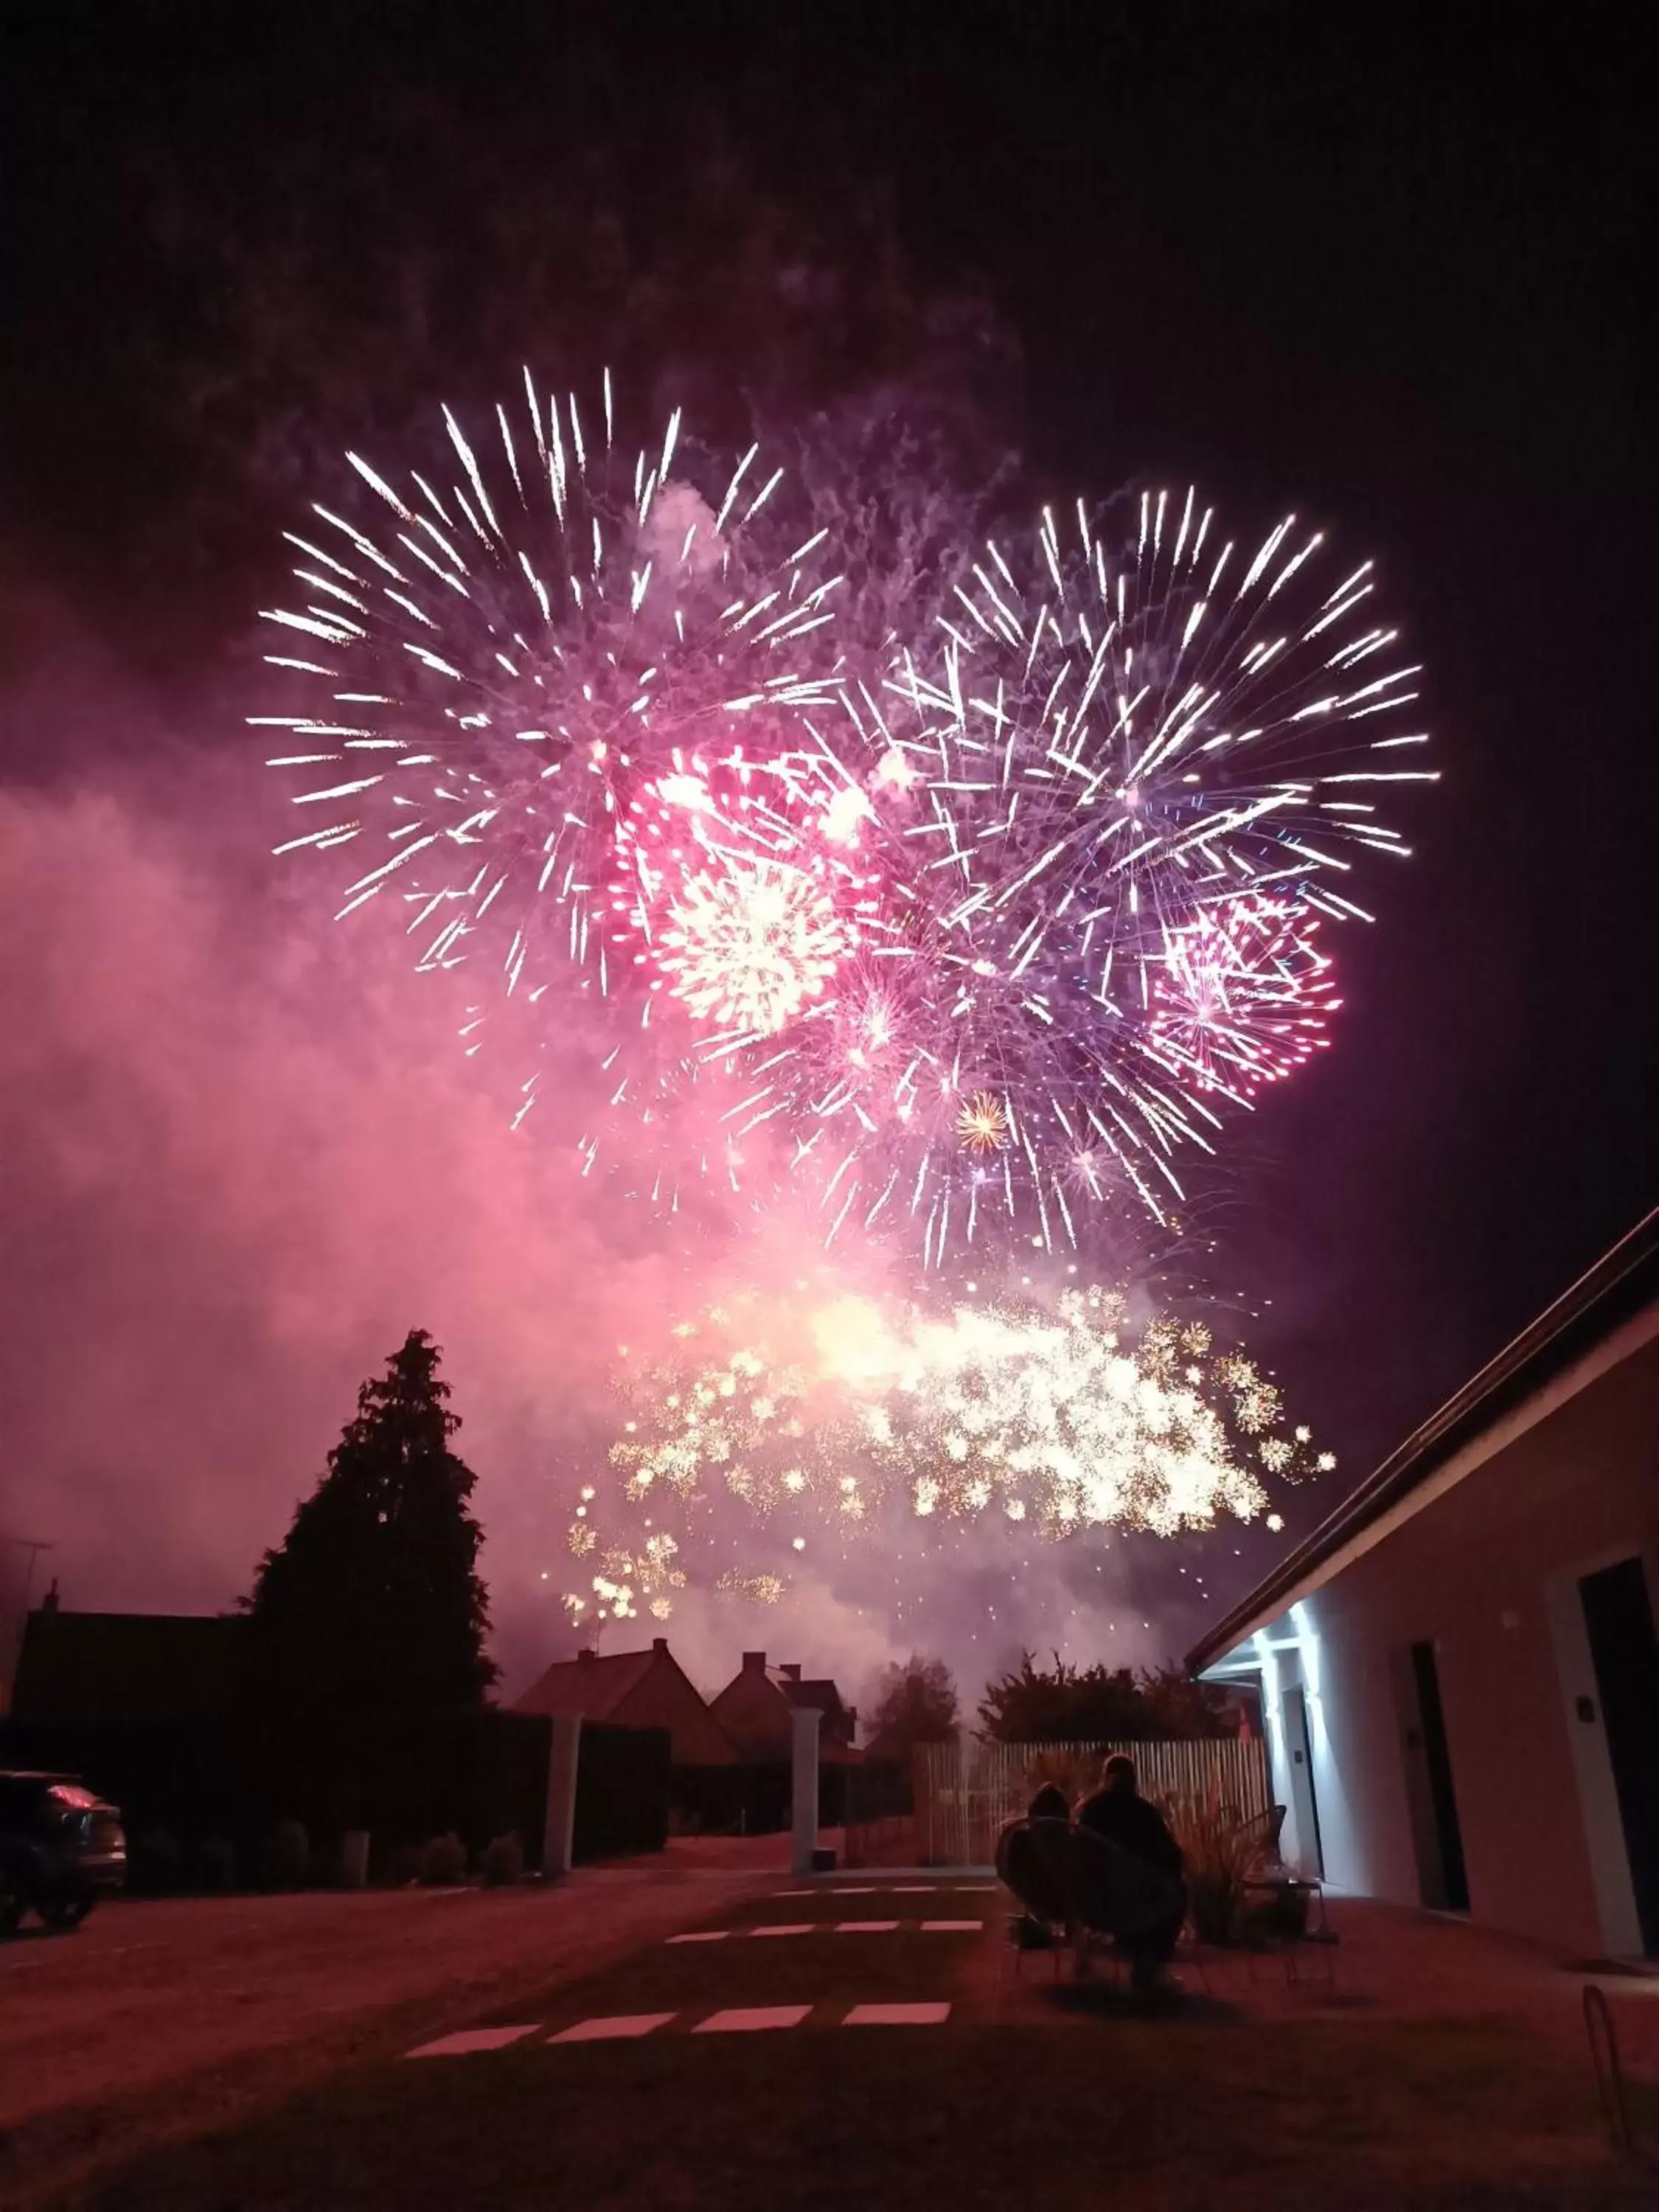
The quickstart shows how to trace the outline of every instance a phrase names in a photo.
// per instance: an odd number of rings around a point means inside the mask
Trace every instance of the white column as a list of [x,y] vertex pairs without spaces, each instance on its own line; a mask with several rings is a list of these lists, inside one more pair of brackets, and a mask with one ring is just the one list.
[[793,1871],[797,1876],[810,1874],[817,1842],[818,1788],[820,1711],[814,1708],[797,1707],[793,1711]]
[[544,1881],[560,1880],[571,1869],[581,1724],[580,1715],[558,1715],[552,1717],[541,1873]]

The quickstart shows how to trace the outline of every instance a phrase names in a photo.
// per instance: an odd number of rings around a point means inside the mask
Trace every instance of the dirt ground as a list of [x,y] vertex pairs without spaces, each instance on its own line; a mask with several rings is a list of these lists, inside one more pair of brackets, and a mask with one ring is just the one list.
[[401,2048],[420,2034],[593,1968],[775,1881],[787,1864],[787,1837],[678,1842],[649,1861],[578,1870],[565,1885],[503,1892],[418,1890],[112,1902],[70,1936],[30,1929],[0,1948],[0,2203],[51,2174],[74,2175],[163,2136],[223,2124],[246,2106],[289,2094],[343,2063]]

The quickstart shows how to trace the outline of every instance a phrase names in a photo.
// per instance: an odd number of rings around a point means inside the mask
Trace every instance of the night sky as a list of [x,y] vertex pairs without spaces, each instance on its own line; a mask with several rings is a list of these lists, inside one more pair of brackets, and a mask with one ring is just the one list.
[[[453,1347],[462,1413],[494,1387],[496,1456],[532,1431],[526,1303],[556,1297],[578,1229],[544,1261],[517,1250],[532,1184],[479,1191],[492,1140],[440,1022],[397,1062],[416,1013],[375,965],[370,1047],[350,1014],[351,957],[311,944],[297,894],[276,880],[246,713],[256,610],[280,587],[280,529],[331,484],[343,446],[393,454],[443,400],[493,403],[530,359],[546,384],[583,383],[606,361],[647,407],[684,402],[721,436],[872,392],[911,393],[969,471],[1019,457],[1016,507],[1194,476],[1243,528],[1293,507],[1382,566],[1389,605],[1423,662],[1441,784],[1394,814],[1418,857],[1370,885],[1379,926],[1345,937],[1337,1043],[1251,1121],[1217,1279],[1267,1311],[1255,1339],[1344,1471],[1296,1504],[1303,1530],[1655,1200],[1650,480],[1638,427],[1638,230],[1647,187],[1632,9],[1585,9],[1544,35],[1491,9],[1317,10],[1259,5],[660,11],[495,5],[425,9],[10,5],[0,27],[0,803],[9,808],[0,1174],[7,1253],[0,1328],[9,1530],[54,1539],[69,1603],[224,1604],[313,1474],[360,1376],[416,1318]],[[414,1279],[491,1281],[453,1314],[409,1315],[362,1252],[398,1215],[397,1191],[329,1244],[368,1177],[427,1175],[422,1145],[450,1114],[438,1186],[404,1194],[416,1216],[473,1202],[516,1247],[511,1266],[431,1231]],[[1137,1558],[1133,1593],[1171,1650],[1198,1624],[1167,1553]],[[288,1164],[299,1195],[204,1242],[200,1218]],[[1216,1539],[1205,1569],[1221,1602],[1273,1553]],[[301,1054],[317,1055],[315,1142],[282,1101]],[[124,973],[154,946],[171,982],[152,986]],[[340,1060],[336,1016],[374,1065]],[[274,974],[287,1027],[263,1029]]]

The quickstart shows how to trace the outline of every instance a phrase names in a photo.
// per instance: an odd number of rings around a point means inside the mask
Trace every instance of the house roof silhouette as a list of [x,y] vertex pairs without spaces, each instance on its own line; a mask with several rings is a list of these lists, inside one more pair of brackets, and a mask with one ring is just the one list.
[[728,1736],[672,1654],[666,1638],[657,1638],[647,1650],[600,1655],[587,1650],[568,1661],[556,1662],[515,1701],[514,1711],[575,1717],[622,1726],[664,1728],[670,1733],[673,1763],[681,1766],[733,1764],[738,1755]]

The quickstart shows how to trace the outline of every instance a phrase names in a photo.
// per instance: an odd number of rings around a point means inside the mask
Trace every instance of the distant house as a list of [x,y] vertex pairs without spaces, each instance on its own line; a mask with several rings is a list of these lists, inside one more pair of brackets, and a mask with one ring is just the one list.
[[247,1623],[242,1616],[76,1613],[60,1609],[54,1589],[27,1621],[10,1705],[11,1717],[19,1723],[153,1723],[216,1718],[230,1710],[241,1684]]
[[740,1671],[711,1702],[710,1711],[745,1759],[758,1762],[787,1759],[791,1756],[793,1713],[799,1707],[816,1708],[823,1716],[820,1731],[821,1756],[832,1763],[860,1764],[863,1756],[853,1747],[856,1710],[844,1704],[834,1681],[825,1679],[803,1679],[798,1663],[768,1668],[763,1651],[744,1652]]
[[556,1662],[516,1701],[514,1710],[526,1713],[572,1716],[623,1727],[663,1729],[670,1734],[672,1762],[678,1767],[734,1765],[739,1754],[705,1701],[672,1656],[666,1638],[657,1638],[649,1650],[599,1655],[586,1650],[571,1661]]

